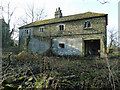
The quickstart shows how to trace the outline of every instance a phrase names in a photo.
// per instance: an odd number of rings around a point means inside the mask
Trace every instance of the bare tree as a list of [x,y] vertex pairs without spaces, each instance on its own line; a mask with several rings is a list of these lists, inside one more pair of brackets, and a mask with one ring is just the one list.
[[35,17],[36,21],[38,21],[44,19],[46,16],[47,18],[47,16],[44,11],[44,8],[40,9],[42,10],[37,9],[37,11],[35,15],[36,15],[36,19]]
[[117,46],[118,44],[117,37],[117,33],[119,32],[115,31],[114,32],[114,28],[113,30],[108,30],[109,34],[110,43],[109,44],[110,49],[112,46]]
[[41,9],[40,7],[36,7],[34,4],[34,3],[30,4],[27,4],[27,7],[25,9],[25,15],[23,16],[26,16],[21,18],[21,19],[23,23],[23,24],[27,24],[32,22],[37,21],[44,19],[47,15],[46,16],[44,8]]
[[13,8],[13,10],[10,9],[10,2],[8,2],[8,4],[7,8],[8,8],[7,12],[8,20],[7,18],[8,22],[9,27],[10,25],[10,23],[13,15],[16,9],[17,8]]
[[15,12],[15,9],[17,8],[11,8],[12,6],[10,2],[7,3],[3,5],[1,5],[2,15],[2,19],[6,20],[7,22],[6,29],[5,27],[3,33],[2,37],[2,41],[3,43],[4,41],[3,46],[8,47],[10,44],[13,45],[13,39],[12,41],[11,37],[14,31],[14,29],[9,30],[11,29],[10,28],[12,24],[11,23],[12,18],[13,20],[13,16]]
[[17,38],[18,40],[19,29],[18,29],[20,25],[20,23],[19,23],[21,19],[22,18],[15,18],[13,24],[12,30],[10,34],[12,39],[16,40]]
[[[2,8],[2,18],[7,20],[7,23],[9,27],[9,31],[11,34],[10,35],[12,35],[12,33],[13,31],[10,30],[10,27],[11,25],[10,24],[14,13],[15,13],[16,8],[11,8],[11,3],[9,2],[6,4],[7,6],[4,5],[0,7]],[[7,17],[4,17],[4,16],[7,16]],[[6,8],[7,8],[7,9]],[[13,29],[12,30],[13,30]]]
[[30,7],[30,5],[27,5],[27,9],[25,9],[26,14],[31,20],[31,22],[33,22],[35,17],[35,8],[33,3]]

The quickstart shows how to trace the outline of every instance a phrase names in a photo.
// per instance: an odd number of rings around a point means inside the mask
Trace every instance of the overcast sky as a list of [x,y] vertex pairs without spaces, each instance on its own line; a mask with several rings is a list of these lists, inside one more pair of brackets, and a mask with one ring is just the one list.
[[[107,1],[110,3],[102,4],[96,0],[10,0],[11,4],[12,8],[16,7],[16,12],[15,10],[14,16],[16,19],[20,17],[23,17],[25,12],[24,11],[25,7],[29,4],[34,3],[37,7],[39,6],[40,8],[44,8],[45,12],[47,15],[46,19],[54,18],[54,13],[56,9],[56,8],[60,7],[62,11],[64,17],[65,16],[71,15],[75,14],[82,13],[89,11],[93,12],[102,13],[108,14],[108,29],[110,30],[114,28],[114,29],[118,29],[118,1],[120,1],[120,0],[105,0],[103,1]],[[1,0],[2,5],[5,5],[9,0]],[[104,0],[100,0],[101,2]],[[12,22],[15,20],[14,18]]]

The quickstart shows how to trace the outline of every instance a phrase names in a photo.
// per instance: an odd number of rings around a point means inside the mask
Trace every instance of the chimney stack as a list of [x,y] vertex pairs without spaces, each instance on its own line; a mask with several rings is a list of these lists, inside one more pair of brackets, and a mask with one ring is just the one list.
[[62,11],[61,13],[62,9],[61,11],[59,6],[58,11],[56,8],[55,17],[56,18],[61,18],[62,16]]

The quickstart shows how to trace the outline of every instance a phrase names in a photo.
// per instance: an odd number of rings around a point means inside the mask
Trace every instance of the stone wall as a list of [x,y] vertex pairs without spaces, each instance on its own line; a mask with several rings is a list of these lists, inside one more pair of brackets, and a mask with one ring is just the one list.
[[[60,23],[46,25],[42,26],[36,27],[33,28],[33,34],[39,36],[47,36],[62,35],[67,35],[82,34],[88,34],[97,33],[101,33],[101,32],[105,33],[106,27],[106,22],[105,17],[101,17],[99,18],[95,18],[82,20],[72,21]],[[90,21],[92,25],[92,27],[87,29],[84,29],[83,26],[85,21]],[[65,26],[65,30],[61,31],[59,31],[59,26],[60,24],[64,24]],[[40,32],[39,29],[40,27],[44,27],[44,28],[43,32]]]
[[[74,21],[64,22],[52,24],[40,26],[32,27],[32,38],[29,43],[28,50],[34,52],[32,53],[37,53],[41,54],[47,51],[51,46],[52,45],[53,51],[55,54],[62,55],[80,55],[84,56],[84,40],[97,39],[101,40],[100,41],[101,56],[105,51],[104,43],[103,41],[103,37],[106,33],[106,18],[104,17],[98,17],[100,18],[95,18],[79,20]],[[89,28],[84,28],[83,26],[86,21],[90,21],[91,23],[91,27]],[[65,29],[62,31],[59,30],[59,25],[61,25],[61,24],[65,26]],[[65,47],[64,48],[60,48],[59,45],[59,43],[64,43],[65,45]],[[48,41],[46,41],[42,38],[49,38]],[[43,32],[40,32],[40,28],[43,28]],[[51,43],[50,40],[53,39],[52,44]],[[39,38],[36,38],[37,37]]]

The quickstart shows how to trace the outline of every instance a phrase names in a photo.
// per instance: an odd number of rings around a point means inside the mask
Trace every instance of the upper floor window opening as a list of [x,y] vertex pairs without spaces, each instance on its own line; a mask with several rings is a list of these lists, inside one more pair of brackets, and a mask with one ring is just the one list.
[[29,32],[27,29],[26,31],[27,35]]
[[86,28],[90,28],[91,26],[91,22],[90,21],[86,21],[85,23],[84,21],[84,26],[82,27]]
[[27,28],[29,29],[25,29],[25,34],[27,35],[31,35],[32,29],[33,28]]
[[88,27],[87,26],[87,22],[84,23],[84,28]]
[[24,31],[26,32],[24,33],[29,34],[29,31],[27,30]]
[[91,22],[88,22],[88,27],[91,27]]
[[65,25],[61,24],[60,26],[59,24],[59,30],[61,31],[65,30]]
[[44,30],[44,27],[40,27],[39,30],[41,32],[45,31]]

